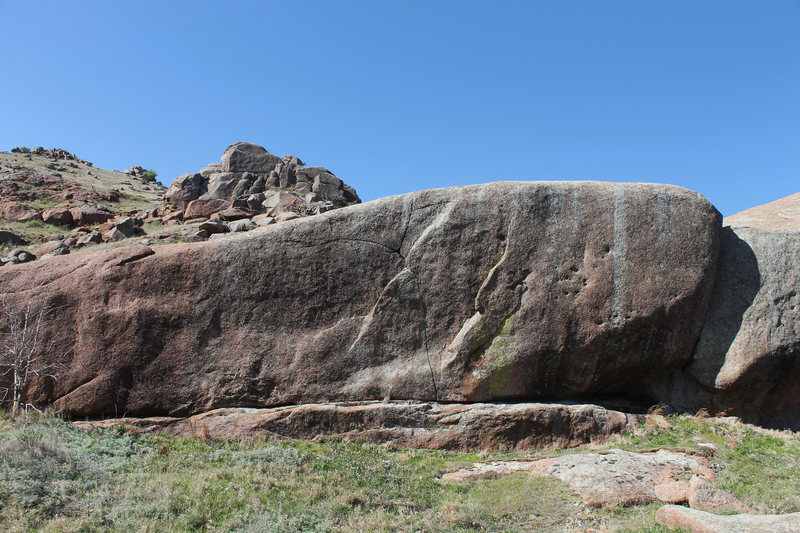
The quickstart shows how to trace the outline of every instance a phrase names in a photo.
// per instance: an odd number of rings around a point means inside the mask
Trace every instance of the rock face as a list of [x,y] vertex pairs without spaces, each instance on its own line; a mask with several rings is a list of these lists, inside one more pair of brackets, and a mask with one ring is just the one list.
[[566,447],[601,442],[620,432],[632,430],[640,421],[638,417],[590,405],[524,404],[443,404],[399,401],[395,402],[366,402],[311,404],[263,409],[230,408],[214,410],[187,418],[133,418],[111,419],[76,423],[79,427],[88,428],[121,426],[137,432],[154,432],[208,438],[283,438],[312,439],[325,436],[334,436],[348,440],[364,439],[382,443],[391,443],[399,447],[462,450],[481,448],[492,450],[499,448],[522,450],[554,446]]
[[621,392],[648,375],[686,364],[699,334],[710,295],[719,246],[720,215],[698,194],[673,186],[584,182],[505,183],[427,191],[389,198],[259,228],[214,241],[151,248],[137,247],[69,255],[0,270],[0,289],[13,305],[36,295],[60,311],[48,325],[48,336],[57,340],[53,353],[68,353],[68,371],[58,380],[37,380],[29,392],[32,402],[52,401],[78,416],[121,413],[132,415],[186,415],[224,407],[262,407],[309,402],[384,399],[471,401],[552,399]]
[[754,207],[726,218],[724,224],[737,227],[747,227],[771,230],[800,230],[800,192],[764,205]]
[[[221,163],[210,165],[199,172],[182,175],[175,180],[165,194],[165,200],[173,209],[182,210],[191,202],[198,200],[216,200],[230,202],[235,206],[248,207],[257,213],[266,211],[261,206],[262,198],[253,204],[253,196],[280,189],[303,204],[303,211],[322,212],[329,209],[357,203],[361,201],[353,188],[343,182],[324,167],[306,167],[300,159],[290,155],[279,157],[268,152],[265,148],[251,143],[239,142],[228,147],[221,158]],[[305,195],[315,195],[306,202]]]
[[754,420],[769,406],[768,412],[783,412],[785,425],[800,418],[800,309],[800,231],[772,231],[744,228],[726,228],[718,278],[712,297],[712,305],[693,360],[687,371],[704,388],[713,394],[712,405],[716,411],[728,412]]
[[740,416],[748,422],[786,428],[800,429],[800,294],[800,232],[749,228],[725,227],[723,233],[722,250],[708,314],[696,349],[691,362],[686,368],[657,383],[655,394],[680,409],[693,411],[704,407],[714,413]]

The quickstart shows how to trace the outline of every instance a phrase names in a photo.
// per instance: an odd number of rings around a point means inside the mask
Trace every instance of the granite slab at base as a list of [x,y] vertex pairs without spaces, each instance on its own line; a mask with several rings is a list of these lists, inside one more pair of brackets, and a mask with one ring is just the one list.
[[631,430],[641,422],[641,417],[592,405],[528,403],[496,403],[446,404],[431,402],[397,401],[371,401],[304,404],[271,408],[223,408],[184,418],[170,417],[122,418],[74,422],[82,429],[120,427],[142,433],[158,433],[205,438],[222,438],[226,437],[314,439],[336,437],[348,440],[364,439],[381,443],[391,443],[399,447],[462,450],[507,448],[517,450],[533,449],[551,446],[568,447],[601,442],[618,433]]

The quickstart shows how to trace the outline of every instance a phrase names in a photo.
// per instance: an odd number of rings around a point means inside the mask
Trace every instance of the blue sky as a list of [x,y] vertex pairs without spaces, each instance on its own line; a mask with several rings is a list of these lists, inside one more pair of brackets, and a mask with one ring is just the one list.
[[590,179],[673,183],[702,192],[726,215],[800,191],[800,1],[492,1],[358,1],[209,2],[195,1],[0,1],[0,150],[20,145],[65,148],[101,167],[121,169],[137,164],[157,170],[163,182],[218,160],[226,146],[241,139],[257,143],[278,154],[293,153],[309,163],[326,166],[357,190],[364,200],[422,189],[506,179]]

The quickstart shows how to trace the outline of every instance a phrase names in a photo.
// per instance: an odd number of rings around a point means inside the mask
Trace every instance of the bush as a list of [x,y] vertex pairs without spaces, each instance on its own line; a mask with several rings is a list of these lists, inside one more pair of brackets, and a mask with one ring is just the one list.
[[25,146],[20,146],[22,147],[16,147],[12,149],[12,153],[31,153],[31,149],[30,148]]
[[0,501],[10,501],[25,508],[37,509],[46,516],[81,514],[81,509],[75,496],[96,486],[107,479],[110,474],[123,468],[128,464],[128,458],[133,452],[131,440],[101,433],[91,434],[75,430],[63,421],[30,415],[24,422],[12,425],[0,426]]
[[143,171],[142,178],[146,181],[156,181],[157,173],[155,170],[150,169]]

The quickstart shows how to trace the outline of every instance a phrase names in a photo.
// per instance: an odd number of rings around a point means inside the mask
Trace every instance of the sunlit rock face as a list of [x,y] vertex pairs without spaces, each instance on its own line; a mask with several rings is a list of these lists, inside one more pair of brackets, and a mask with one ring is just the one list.
[[700,333],[714,280],[721,231],[720,215],[701,195],[675,186],[586,182],[505,182],[434,190],[387,198],[259,228],[238,236],[191,244],[127,248],[71,255],[0,269],[0,290],[12,304],[35,295],[58,308],[45,333],[56,342],[53,353],[67,353],[67,371],[56,380],[38,380],[30,391],[34,401],[51,401],[75,414],[181,415],[234,406],[260,407],[335,400],[412,399],[436,401],[546,400],[603,394],[623,394],[643,377],[687,365]]

